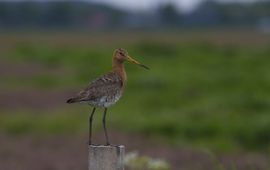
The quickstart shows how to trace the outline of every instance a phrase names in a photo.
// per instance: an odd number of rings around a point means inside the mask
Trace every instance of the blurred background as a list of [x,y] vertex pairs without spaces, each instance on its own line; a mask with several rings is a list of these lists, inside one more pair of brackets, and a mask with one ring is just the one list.
[[[65,100],[84,87],[94,78],[111,70],[111,57],[115,48],[123,47],[135,58],[152,69],[148,71],[127,63],[128,82],[122,99],[114,106],[108,110],[108,126],[110,138],[113,144],[126,144],[128,156],[127,165],[130,170],[263,170],[270,169],[270,58],[270,2],[255,0],[138,0],[134,1],[114,0],[55,1],[37,0],[28,1],[20,0],[1,0],[0,5],[0,157],[0,170],[27,170],[31,169],[50,170],[70,170],[87,169],[87,159],[88,117],[92,108],[86,105],[67,105]],[[98,110],[94,123],[94,143],[104,144],[104,140],[101,122],[102,110]]]

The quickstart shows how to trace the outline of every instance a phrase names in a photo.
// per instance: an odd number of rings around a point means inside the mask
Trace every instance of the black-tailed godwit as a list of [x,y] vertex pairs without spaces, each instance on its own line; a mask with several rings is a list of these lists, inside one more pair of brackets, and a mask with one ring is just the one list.
[[103,119],[103,128],[105,133],[106,141],[106,145],[110,145],[106,127],[106,118],[107,108],[114,104],[121,98],[125,85],[127,78],[125,70],[124,63],[126,61],[136,64],[145,68],[150,69],[129,56],[126,50],[120,48],[115,50],[113,55],[112,62],[112,71],[102,76],[97,78],[90,83],[86,88],[73,97],[67,100],[67,103],[86,103],[94,107],[89,118],[89,145],[93,144],[92,143],[92,122],[93,118],[96,108],[104,108]]

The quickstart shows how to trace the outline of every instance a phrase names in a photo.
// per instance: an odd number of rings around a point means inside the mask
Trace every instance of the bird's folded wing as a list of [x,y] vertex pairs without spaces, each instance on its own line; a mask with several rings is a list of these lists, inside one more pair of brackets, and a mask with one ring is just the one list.
[[100,99],[102,97],[110,95],[114,95],[120,91],[122,87],[122,81],[120,76],[114,73],[108,73],[92,81],[84,90],[80,91],[76,97],[77,102],[84,101],[88,101]]

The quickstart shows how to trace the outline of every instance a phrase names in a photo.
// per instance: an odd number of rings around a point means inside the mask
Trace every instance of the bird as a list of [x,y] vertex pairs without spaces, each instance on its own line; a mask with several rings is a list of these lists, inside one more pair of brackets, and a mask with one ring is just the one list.
[[127,75],[125,69],[124,64],[126,61],[140,66],[146,69],[150,69],[148,67],[142,64],[130,56],[126,50],[122,48],[118,48],[113,52],[112,63],[112,70],[108,73],[95,79],[89,83],[89,85],[74,96],[67,100],[66,102],[70,104],[73,103],[83,103],[88,104],[93,107],[92,111],[89,117],[89,135],[88,144],[92,146],[92,123],[94,114],[97,108],[104,109],[103,114],[102,123],[105,136],[106,140],[106,145],[110,145],[106,125],[106,116],[108,107],[114,105],[121,97],[123,93],[126,83],[127,79]]

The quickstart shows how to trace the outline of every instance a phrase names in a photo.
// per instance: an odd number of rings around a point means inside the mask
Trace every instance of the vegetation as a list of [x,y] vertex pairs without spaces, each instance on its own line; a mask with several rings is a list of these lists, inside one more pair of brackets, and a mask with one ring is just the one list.
[[171,169],[168,163],[164,160],[159,159],[155,159],[145,156],[139,156],[137,152],[130,152],[132,153],[127,153],[127,154],[124,159],[125,164],[128,169],[133,170],[142,170],[140,169],[149,170],[169,170]]
[[254,28],[263,26],[269,31],[269,9],[270,5],[269,1],[258,1],[254,2],[248,1],[234,1],[224,2],[216,0],[209,0],[201,1],[193,10],[186,12],[188,11],[178,9],[173,1],[165,3],[159,3],[151,4],[156,7],[154,8],[138,10],[130,10],[118,7],[116,2],[112,7],[111,3],[102,3],[87,1],[32,1],[19,1],[13,2],[5,0],[0,2],[0,12],[1,30],[14,30],[39,28],[42,29],[82,29],[101,30],[138,29],[170,29],[173,27],[183,28],[198,27],[198,28],[207,27],[225,27],[230,28],[245,27]]
[[[3,61],[8,61],[16,63],[34,63],[48,69],[44,72],[38,73],[29,78],[23,78],[18,76],[8,77],[7,81],[1,82],[0,87],[6,90],[18,88],[23,89],[35,89],[41,91],[57,91],[82,88],[92,79],[109,70],[113,49],[120,46],[126,48],[132,56],[150,67],[150,72],[130,64],[126,64],[128,75],[128,83],[122,100],[109,110],[108,121],[108,127],[127,132],[134,132],[165,140],[177,146],[181,145],[205,148],[221,151],[240,150],[261,150],[266,151],[270,149],[270,117],[269,113],[270,107],[270,71],[270,51],[267,45],[268,40],[262,45],[253,45],[251,41],[247,46],[244,37],[242,45],[226,43],[222,45],[218,44],[210,39],[181,41],[182,35],[175,33],[173,39],[167,39],[151,38],[151,34],[147,39],[143,33],[138,35],[136,41],[130,41],[127,34],[119,34],[115,44],[109,39],[96,38],[92,39],[90,34],[84,39],[74,39],[67,36],[65,40],[60,40],[53,36],[46,38],[34,35],[27,39],[20,37],[20,41],[11,41],[8,36],[4,39],[9,47],[1,54]],[[88,106],[75,106],[66,105],[49,112],[45,110],[23,109],[6,111],[1,108],[0,131],[9,134],[21,134],[28,133],[39,134],[62,133],[81,133],[87,130],[87,117],[90,110]],[[100,122],[101,114],[97,114],[96,122]],[[243,33],[243,37],[252,36],[252,33]],[[97,43],[102,41],[106,42],[102,46]],[[224,31],[225,36],[231,36]],[[91,45],[81,44],[85,42]],[[95,124],[98,128],[101,124]]]

